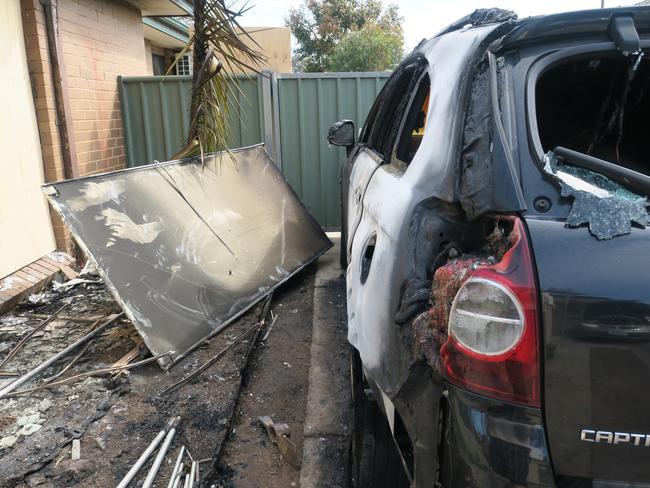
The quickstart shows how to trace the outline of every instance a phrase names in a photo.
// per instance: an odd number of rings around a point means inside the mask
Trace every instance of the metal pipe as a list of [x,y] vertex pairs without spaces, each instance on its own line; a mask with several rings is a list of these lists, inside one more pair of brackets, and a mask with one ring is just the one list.
[[183,473],[184,475],[185,467],[186,466],[182,465],[174,481],[172,488],[179,488],[181,480],[185,479],[184,478]]
[[45,24],[48,43],[48,48],[53,85],[57,123],[61,145],[61,154],[63,161],[64,178],[68,179],[78,177],[76,146],[72,124],[71,111],[67,89],[67,83],[65,65],[63,61],[63,50],[58,32],[57,19],[58,21],[57,0],[42,0],[45,16]]
[[172,421],[171,425],[163,443],[141,488],[151,488],[166,454],[170,447],[176,432],[176,426],[181,417],[175,417]]
[[161,430],[158,434],[142,454],[140,457],[117,486],[116,488],[126,488],[133,479],[144,464],[150,456],[160,443],[165,435],[165,430]]
[[[58,319],[68,321],[75,322],[92,323],[102,319],[105,316],[96,316],[82,317],[77,315],[62,314],[58,315]],[[21,317],[43,319],[50,317],[51,316],[47,314],[37,313],[24,313],[18,316]]]
[[124,312],[111,316],[108,321],[88,333],[78,340],[50,358],[35,368],[14,381],[0,390],[0,399],[20,386],[28,381],[41,372],[46,369],[58,360],[66,355],[70,352],[94,337],[104,330],[114,322],[123,316]]
[[185,450],[185,446],[181,446],[176,462],[168,483],[167,488],[173,488],[174,482],[180,470],[182,462],[182,460]]
[[195,461],[193,462],[192,463],[190,473],[190,487],[194,486],[194,484],[196,477],[197,462]]

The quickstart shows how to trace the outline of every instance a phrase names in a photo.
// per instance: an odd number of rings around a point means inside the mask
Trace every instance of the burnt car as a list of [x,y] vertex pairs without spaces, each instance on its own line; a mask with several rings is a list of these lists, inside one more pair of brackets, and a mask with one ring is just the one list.
[[352,370],[355,411],[352,478],[356,487],[503,487],[507,486],[572,487],[650,487],[650,237],[647,196],[650,188],[650,8],[632,7],[575,12],[518,20],[512,12],[494,9],[478,10],[418,46],[388,79],[359,132],[352,121],[340,121],[330,129],[329,142],[348,147],[348,159],[342,175],[343,219],[341,257],[347,276],[348,338],[354,350]]

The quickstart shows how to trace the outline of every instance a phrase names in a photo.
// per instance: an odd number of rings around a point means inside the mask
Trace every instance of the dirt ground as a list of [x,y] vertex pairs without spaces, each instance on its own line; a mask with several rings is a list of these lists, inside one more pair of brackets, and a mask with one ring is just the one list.
[[[121,377],[91,378],[0,401],[0,487],[108,487],[116,485],[150,442],[172,417],[181,416],[178,431],[155,486],[166,486],[173,462],[181,445],[185,445],[195,460],[205,460],[200,466],[202,486],[291,486],[300,474],[283,462],[257,422],[257,416],[265,414],[296,427],[292,438],[300,444],[308,370],[314,266],[312,264],[275,293],[271,308],[278,318],[266,342],[256,348],[227,449],[219,462],[217,456],[231,425],[250,348],[246,342],[237,345],[198,379],[167,395],[161,395],[161,391],[213,356],[243,331],[257,323],[261,306],[256,307],[216,337],[210,340],[165,374],[155,363],[140,367]],[[51,285],[42,295],[0,318],[0,358],[40,320],[26,315],[35,313],[50,314],[67,300],[71,305],[62,314],[86,317],[105,314],[118,308],[102,283],[78,285],[72,289],[55,291]],[[14,360],[4,366],[5,370],[25,372],[87,332],[91,324],[66,320],[55,320],[33,338]],[[138,337],[132,325],[125,320],[97,337],[86,351],[64,376],[112,365],[135,346]],[[80,439],[81,455],[79,460],[71,460],[72,439]],[[55,374],[72,358],[66,357],[43,374],[44,378]],[[141,485],[151,463],[151,458],[131,486]],[[269,484],[269,475],[280,484]],[[35,386],[36,381],[21,388]]]
[[307,395],[313,311],[313,283],[315,267],[314,265],[274,295],[274,312],[279,316],[264,344],[253,351],[244,379],[244,383],[236,410],[232,431],[224,445],[218,468],[221,474],[214,482],[218,488],[272,488],[299,486],[300,471],[281,458],[279,450],[269,439],[259,420],[259,416],[270,416],[274,422],[288,424],[291,432],[290,439],[297,444],[299,456],[302,451],[304,418]]

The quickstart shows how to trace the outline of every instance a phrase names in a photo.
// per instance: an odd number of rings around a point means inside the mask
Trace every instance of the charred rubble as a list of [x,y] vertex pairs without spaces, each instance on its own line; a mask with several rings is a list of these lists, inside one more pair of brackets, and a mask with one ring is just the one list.
[[[185,487],[214,478],[217,467],[217,456],[229,430],[247,361],[256,345],[267,338],[273,324],[271,302],[274,291],[333,245],[287,184],[262,145],[232,151],[232,162],[222,164],[219,153],[199,159],[169,162],[45,185],[44,192],[66,223],[89,261],[81,272],[63,266],[52,283],[40,293],[32,295],[26,286],[21,289],[26,301],[0,320],[0,485],[40,485],[50,481],[59,486],[73,484],[125,487],[138,478],[145,478],[143,486],[151,486],[159,474],[179,484],[184,473]],[[171,459],[174,442],[181,445],[172,470]],[[145,366],[156,361],[167,370],[167,374]],[[142,191],[153,183],[157,184],[157,193]],[[219,372],[210,369],[220,361]],[[251,189],[265,188],[261,195]],[[138,375],[129,376],[138,367]]]

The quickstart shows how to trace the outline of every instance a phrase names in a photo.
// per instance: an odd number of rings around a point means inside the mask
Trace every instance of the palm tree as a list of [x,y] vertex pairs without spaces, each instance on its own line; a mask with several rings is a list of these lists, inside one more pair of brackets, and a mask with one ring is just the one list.
[[193,74],[188,135],[185,148],[175,155],[173,159],[211,152],[227,150],[228,127],[227,122],[229,107],[229,91],[237,88],[237,83],[230,83],[237,72],[259,72],[258,67],[266,58],[261,52],[261,47],[240,25],[236,20],[250,8],[246,5],[236,9],[226,6],[225,0],[194,0],[193,32],[181,55],[193,47]]

